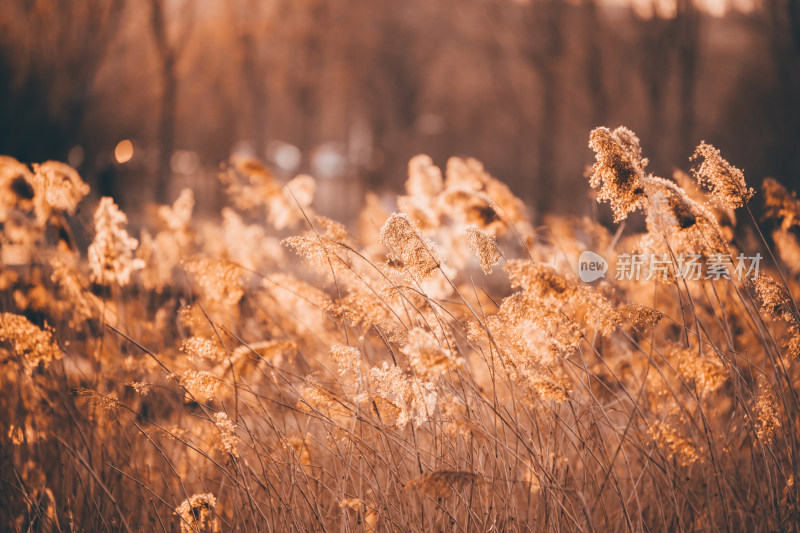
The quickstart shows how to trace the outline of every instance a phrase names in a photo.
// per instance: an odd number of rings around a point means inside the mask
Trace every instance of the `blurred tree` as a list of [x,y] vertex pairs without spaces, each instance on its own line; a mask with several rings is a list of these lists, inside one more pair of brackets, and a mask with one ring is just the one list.
[[609,100],[603,75],[604,60],[602,52],[603,42],[603,36],[605,29],[603,21],[599,14],[597,0],[582,0],[582,31],[584,38],[584,45],[586,51],[585,60],[585,67],[586,85],[588,98],[591,103],[592,115],[592,127],[604,125],[609,111]]
[[659,162],[667,158],[664,143],[660,141],[668,135],[666,108],[666,101],[668,85],[672,75],[670,51],[674,45],[674,25],[672,19],[659,15],[656,8],[657,2],[653,1],[649,4],[650,12],[645,14],[634,11],[634,26],[639,44],[637,58],[638,77],[644,85],[647,104],[648,127],[645,140],[650,143],[647,148],[651,161]]
[[548,195],[541,194],[542,184],[548,183],[552,186],[558,183],[555,179],[557,155],[557,142],[560,122],[559,109],[561,101],[561,82],[558,67],[563,60],[563,56],[566,49],[564,32],[566,28],[564,0],[529,0],[519,4],[519,19],[523,25],[520,42],[523,58],[533,67],[540,85],[540,102],[538,122],[538,156],[537,181],[534,187],[535,194],[529,194],[534,200],[537,213],[544,213],[547,209]]
[[268,102],[267,69],[265,65],[262,50],[270,41],[275,21],[275,13],[285,2],[278,0],[265,2],[257,0],[228,1],[227,6],[239,61],[239,72],[245,98],[249,110],[245,136],[253,139],[259,153],[263,152],[267,143],[268,125]]
[[[82,144],[86,162],[81,171],[102,168],[118,139],[134,138],[138,155],[109,179],[125,186],[126,175],[157,177],[158,201],[166,201],[174,149],[197,151],[204,172],[175,173],[183,184],[213,176],[213,169],[234,150],[254,148],[260,157],[271,140],[283,140],[299,148],[297,171],[311,171],[311,151],[326,142],[352,159],[355,145],[366,146],[372,187],[401,186],[409,156],[424,150],[443,165],[449,155],[474,155],[536,205],[538,212],[579,210],[569,193],[592,158],[584,146],[587,131],[598,124],[626,125],[639,132],[657,170],[666,174],[703,137],[727,150],[737,149],[749,174],[769,173],[786,182],[800,169],[800,79],[799,68],[800,0],[766,0],[752,13],[711,17],[699,0],[678,0],[667,13],[664,0],[645,0],[637,5],[660,5],[662,10],[642,13],[606,0],[406,0],[151,0],[123,12],[124,0],[6,0],[0,4],[0,151],[31,161],[65,157],[73,145]],[[160,156],[151,158],[147,144],[160,147]]]
[[[181,54],[185,49],[193,26],[194,6],[193,2],[187,0],[179,5],[171,7],[181,16],[176,16],[170,25],[167,0],[150,0],[150,27],[153,35],[162,77],[162,89],[158,135],[158,162],[155,186],[155,200],[160,203],[169,203],[168,188],[171,172],[171,158],[175,148],[175,131],[177,107],[178,81],[177,64]],[[174,27],[171,31],[170,26]]]
[[287,18],[283,34],[286,40],[283,59],[287,85],[288,95],[298,116],[295,120],[296,136],[305,147],[312,147],[318,140],[318,125],[319,115],[325,96],[320,87],[324,69],[324,52],[326,47],[325,36],[330,30],[330,12],[335,7],[322,0],[307,0],[300,2],[293,2],[288,5],[286,14]]
[[126,0],[4,0],[0,13],[0,103],[0,153],[13,155],[25,161],[37,161],[54,158],[65,160],[71,147],[79,142],[84,117],[94,98],[93,82],[120,24]]
[[[649,149],[655,162],[680,160],[690,153],[700,140],[695,138],[696,120],[695,97],[699,58],[701,47],[701,17],[693,0],[676,0],[673,10],[665,11],[662,3],[657,0],[652,0],[633,12],[635,25],[641,45],[639,49],[639,74],[644,83],[648,101],[649,117],[647,139],[651,144]],[[677,83],[677,99],[676,129],[673,135],[667,113],[670,100],[669,96],[670,82],[675,78]],[[665,143],[664,138],[672,138],[675,142]]]
[[777,91],[764,103],[772,103],[767,111],[772,129],[770,133],[772,138],[771,147],[767,155],[773,166],[771,170],[779,175],[791,175],[795,183],[800,182],[800,150],[798,146],[800,139],[800,0],[766,0],[762,30],[768,37],[774,71],[777,83]]
[[[368,36],[369,44],[373,51],[358,72],[359,84],[367,89],[363,95],[354,95],[354,100],[361,100],[360,111],[368,122],[375,143],[389,159],[385,163],[391,168],[403,168],[407,162],[408,154],[391,150],[392,146],[402,142],[402,136],[416,136],[425,77],[430,67],[430,57],[425,55],[414,35],[421,29],[414,27],[414,6],[398,2],[379,2],[381,8],[372,13],[374,27]],[[385,176],[373,175],[371,185],[377,185],[386,180]],[[427,41],[425,48],[429,51],[436,50],[438,43]],[[353,42],[353,49],[360,44]]]
[[701,31],[701,18],[693,0],[677,0],[674,22],[674,40],[677,54],[680,114],[679,118],[677,152],[672,155],[673,160],[679,160],[687,154],[691,153],[700,140],[695,138],[695,122],[696,118],[695,99],[697,80],[697,72],[701,47],[700,41]]

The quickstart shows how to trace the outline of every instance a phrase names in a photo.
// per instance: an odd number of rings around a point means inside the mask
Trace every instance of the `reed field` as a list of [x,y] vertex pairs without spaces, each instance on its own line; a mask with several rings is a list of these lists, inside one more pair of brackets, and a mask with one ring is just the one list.
[[285,181],[256,159],[234,158],[218,172],[228,205],[210,216],[193,214],[195,198],[189,187],[135,225],[111,198],[94,193],[74,169],[63,163],[23,164],[10,157],[0,157],[0,531],[278,532],[283,531],[795,531],[799,522],[800,438],[800,282],[800,199],[773,179],[751,189],[732,155],[703,142],[666,177],[652,175],[636,135],[630,129],[597,127],[587,137],[595,161],[576,196],[594,195],[598,211],[612,209],[614,224],[603,225],[595,218],[547,216],[533,225],[530,208],[476,160],[452,157],[440,168],[425,154],[410,159],[404,195],[388,200],[369,192],[355,223],[343,224],[315,213],[316,180],[304,174]]

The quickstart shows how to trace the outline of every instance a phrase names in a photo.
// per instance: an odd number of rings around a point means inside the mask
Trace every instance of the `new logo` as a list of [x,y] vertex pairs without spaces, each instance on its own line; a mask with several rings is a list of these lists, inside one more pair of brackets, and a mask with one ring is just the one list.
[[608,263],[606,259],[594,252],[586,250],[581,253],[578,263],[578,270],[579,278],[586,283],[590,283],[604,277],[608,269]]

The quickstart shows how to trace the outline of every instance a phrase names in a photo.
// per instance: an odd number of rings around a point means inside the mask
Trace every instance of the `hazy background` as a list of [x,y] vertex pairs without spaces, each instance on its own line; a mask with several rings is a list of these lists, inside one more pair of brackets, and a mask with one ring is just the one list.
[[[259,156],[285,177],[307,171],[320,179],[325,201],[334,206],[358,206],[364,190],[400,189],[409,157],[425,151],[443,166],[450,155],[475,156],[538,210],[585,214],[592,206],[583,174],[593,157],[586,145],[591,127],[626,125],[639,134],[654,172],[669,176],[676,165],[687,169],[692,149],[702,138],[714,144],[756,184],[769,175],[797,189],[800,181],[800,0],[765,0],[755,4],[658,0],[633,5],[588,0],[481,1],[477,0],[4,0],[0,6],[0,152],[30,163],[54,158],[72,163],[98,194],[113,195],[125,209],[135,209],[146,201],[172,202],[181,186],[193,186],[201,206],[214,209],[220,200],[214,172],[233,152]],[[124,139],[132,142],[131,155],[114,151]]]

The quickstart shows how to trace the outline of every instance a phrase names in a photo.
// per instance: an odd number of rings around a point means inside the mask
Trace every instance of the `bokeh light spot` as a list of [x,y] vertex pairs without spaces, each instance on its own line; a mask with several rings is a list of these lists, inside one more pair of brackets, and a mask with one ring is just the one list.
[[133,145],[131,141],[127,139],[120,141],[116,146],[114,152],[116,161],[121,164],[129,161],[133,156],[134,150]]

